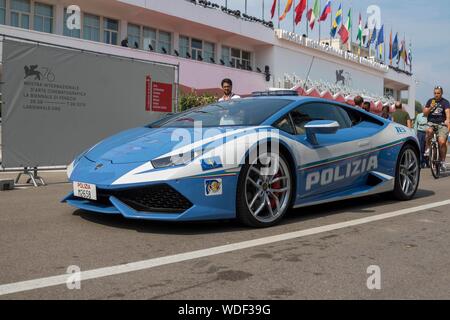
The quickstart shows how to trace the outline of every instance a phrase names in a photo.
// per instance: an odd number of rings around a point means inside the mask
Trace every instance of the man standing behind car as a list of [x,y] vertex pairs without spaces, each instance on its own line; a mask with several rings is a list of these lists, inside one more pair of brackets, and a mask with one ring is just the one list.
[[360,96],[356,96],[354,99],[355,108],[356,107],[363,108],[364,99]]
[[242,98],[232,92],[232,83],[231,79],[225,78],[227,79],[223,79],[221,84],[224,94],[219,100],[219,102],[223,101],[227,101],[233,99],[237,99]]
[[416,132],[417,138],[418,138],[421,152],[421,163],[422,167],[425,167],[426,163],[424,155],[425,151],[426,129],[427,131],[428,126],[428,122],[427,117],[424,116],[423,112],[419,114],[418,113],[414,122],[414,128]]
[[434,90],[434,99],[430,99],[427,103],[423,110],[424,115],[427,116],[429,128],[427,129],[426,144],[427,148],[426,149],[425,155],[428,156],[430,151],[430,145],[433,134],[433,126],[438,128],[437,136],[438,134],[438,142],[440,147],[441,163],[444,170],[446,169],[445,164],[446,157],[447,151],[447,141],[449,132],[450,124],[450,105],[449,101],[442,97],[443,93],[443,87],[437,86]]
[[412,128],[412,122],[410,117],[408,113],[404,109],[403,111],[403,106],[401,102],[397,101],[395,104],[395,111],[392,115],[392,117],[393,121],[397,123],[409,127],[407,128]]

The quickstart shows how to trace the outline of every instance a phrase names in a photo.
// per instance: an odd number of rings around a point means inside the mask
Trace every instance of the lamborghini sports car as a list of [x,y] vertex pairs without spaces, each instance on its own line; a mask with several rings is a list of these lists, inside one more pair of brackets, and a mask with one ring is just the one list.
[[385,193],[399,200],[410,200],[415,194],[419,184],[420,171],[418,141],[411,129],[353,107],[321,99],[286,95],[268,95],[221,102],[171,115],[145,126],[125,131],[106,139],[80,155],[69,165],[67,172],[69,179],[73,184],[73,191],[62,200],[79,209],[105,214],[116,214],[135,219],[178,221],[229,219],[236,218],[250,227],[267,227],[278,223],[289,209],[380,193]]

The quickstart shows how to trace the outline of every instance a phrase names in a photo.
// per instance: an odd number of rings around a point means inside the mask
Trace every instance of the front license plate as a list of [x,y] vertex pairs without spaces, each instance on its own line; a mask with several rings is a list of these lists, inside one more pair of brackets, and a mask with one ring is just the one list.
[[91,200],[97,200],[96,187],[95,185],[86,183],[78,182],[73,182],[73,186],[74,196],[83,198]]

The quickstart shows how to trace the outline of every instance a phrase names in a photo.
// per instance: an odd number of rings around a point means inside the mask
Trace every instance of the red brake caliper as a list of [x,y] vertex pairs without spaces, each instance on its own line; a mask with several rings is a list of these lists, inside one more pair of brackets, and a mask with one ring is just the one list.
[[[271,184],[271,189],[280,189],[281,187],[281,181],[274,182],[276,183]],[[270,198],[269,196],[272,209],[276,208],[276,202],[274,201],[273,196],[271,197]],[[278,173],[273,177],[276,178],[281,176],[280,173]],[[274,192],[274,195],[278,197],[278,193]]]

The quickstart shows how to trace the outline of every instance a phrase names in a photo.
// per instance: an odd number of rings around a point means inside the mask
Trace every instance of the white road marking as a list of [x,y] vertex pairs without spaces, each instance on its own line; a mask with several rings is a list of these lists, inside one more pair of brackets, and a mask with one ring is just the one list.
[[[175,263],[206,257],[269,244],[282,241],[290,240],[331,231],[396,217],[443,206],[450,205],[450,200],[446,200],[440,202],[428,204],[363,218],[293,232],[230,244],[178,254],[162,257],[149,259],[126,264],[89,270],[81,272],[81,281],[100,278],[115,275],[144,270]],[[3,295],[27,291],[42,288],[66,284],[68,280],[74,274],[64,274],[62,275],[54,276],[26,281],[0,285],[0,295]]]

